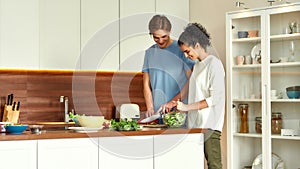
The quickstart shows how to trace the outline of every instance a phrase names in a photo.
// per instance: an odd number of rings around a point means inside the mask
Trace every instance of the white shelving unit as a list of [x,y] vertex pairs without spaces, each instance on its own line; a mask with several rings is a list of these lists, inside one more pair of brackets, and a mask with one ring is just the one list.
[[[300,99],[289,99],[286,94],[286,87],[300,85],[300,32],[295,32],[291,34],[286,34],[285,30],[290,22],[295,21],[300,25],[300,3],[293,3],[284,5],[230,12],[226,13],[226,26],[227,88],[227,97],[228,153],[228,164],[227,168],[234,169],[240,169],[246,166],[252,165],[255,158],[262,153],[262,169],[273,169],[272,158],[272,153],[276,154],[283,160],[285,169],[289,169],[300,168],[300,136],[283,136],[279,134],[272,134],[272,112],[282,112],[282,129],[295,129],[300,130]],[[240,127],[241,119],[238,110],[238,104],[248,104],[248,120],[249,132],[245,133],[240,133]],[[236,65],[236,55],[251,56],[252,60],[260,54],[261,58],[261,63]],[[237,31],[258,30],[259,34],[258,37],[246,38],[238,38]],[[293,41],[295,48],[294,52],[295,60],[293,61],[283,62],[284,57],[291,57],[289,46]],[[262,133],[257,133],[255,129],[255,121],[256,117],[262,117]],[[271,98],[271,90],[277,90],[283,97],[277,99]],[[254,46],[257,46],[255,50]]]

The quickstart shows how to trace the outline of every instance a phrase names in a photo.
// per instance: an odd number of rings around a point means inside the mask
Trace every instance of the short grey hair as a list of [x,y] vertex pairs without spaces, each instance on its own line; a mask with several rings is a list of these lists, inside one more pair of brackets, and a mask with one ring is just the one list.
[[162,29],[160,30],[164,30],[170,32],[172,27],[171,23],[167,17],[163,15],[157,15],[153,16],[149,23],[148,27],[149,29],[149,33],[152,34],[156,31]]

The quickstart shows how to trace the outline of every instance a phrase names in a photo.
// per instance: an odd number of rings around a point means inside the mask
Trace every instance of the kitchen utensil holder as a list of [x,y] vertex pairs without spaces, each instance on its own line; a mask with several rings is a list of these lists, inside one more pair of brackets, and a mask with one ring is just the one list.
[[19,121],[19,115],[20,111],[18,110],[12,110],[13,105],[12,107],[12,105],[5,105],[4,107],[4,111],[2,121],[5,122],[11,122],[15,124],[17,124]]

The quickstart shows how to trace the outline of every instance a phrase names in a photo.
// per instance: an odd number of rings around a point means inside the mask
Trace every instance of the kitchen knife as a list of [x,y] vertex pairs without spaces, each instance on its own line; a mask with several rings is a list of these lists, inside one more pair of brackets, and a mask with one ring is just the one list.
[[10,98],[9,105],[12,105],[13,103],[13,96],[14,98],[13,94],[10,94]]
[[159,113],[157,114],[155,114],[140,121],[140,123],[148,123],[157,119],[161,116],[160,115]]
[[13,102],[12,110],[15,111],[16,102]]
[[10,105],[10,99],[11,95],[8,95],[7,98],[7,105]]
[[19,100],[16,107],[16,111],[19,111],[20,106],[20,102]]
[[140,121],[140,123],[148,123],[157,119],[161,117],[163,111],[164,111],[162,107],[160,107],[155,114]]

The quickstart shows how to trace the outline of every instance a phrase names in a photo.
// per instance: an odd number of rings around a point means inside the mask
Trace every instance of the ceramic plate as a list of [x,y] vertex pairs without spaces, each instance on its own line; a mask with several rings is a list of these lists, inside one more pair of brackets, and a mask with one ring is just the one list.
[[[273,153],[272,156],[272,169],[284,169],[284,163],[279,156]],[[262,169],[262,154],[261,154],[257,156],[253,162],[252,167],[252,169]]]
[[261,46],[262,45],[258,44],[254,46],[251,51],[251,56],[254,60],[257,54],[258,55],[259,55],[261,48]]
[[271,97],[272,101],[273,100],[279,99],[279,96],[274,96],[276,97]]
[[69,130],[74,130],[76,132],[83,133],[96,132],[102,129],[104,127],[99,128],[95,128],[81,127],[68,127]]

